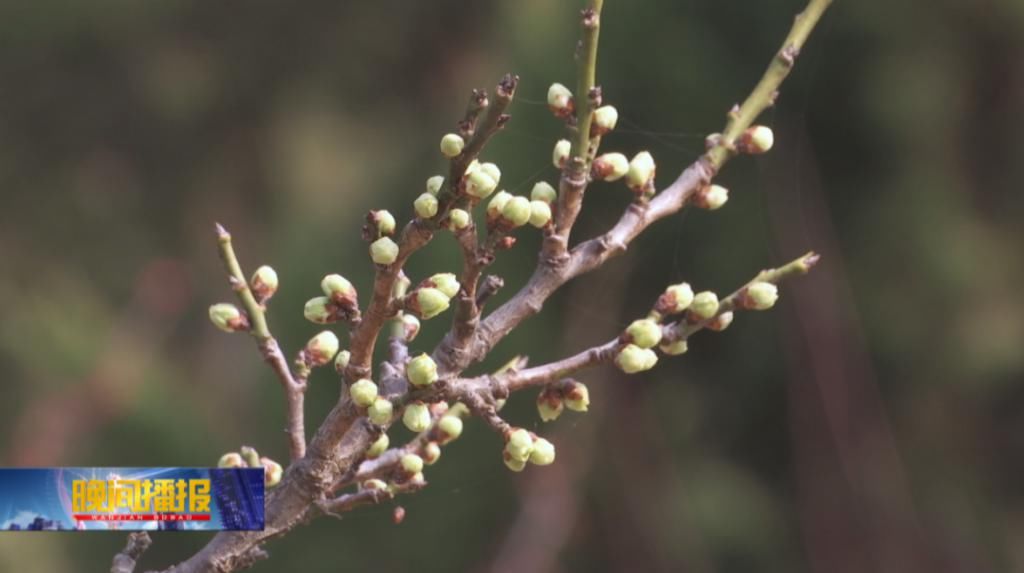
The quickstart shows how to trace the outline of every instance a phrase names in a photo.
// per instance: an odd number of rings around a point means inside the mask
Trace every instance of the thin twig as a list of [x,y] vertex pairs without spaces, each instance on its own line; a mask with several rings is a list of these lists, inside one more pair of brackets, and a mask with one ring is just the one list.
[[111,573],[133,573],[137,563],[143,553],[148,549],[152,542],[150,537],[147,532],[142,531],[129,534],[127,543],[124,549],[114,556],[111,569]]

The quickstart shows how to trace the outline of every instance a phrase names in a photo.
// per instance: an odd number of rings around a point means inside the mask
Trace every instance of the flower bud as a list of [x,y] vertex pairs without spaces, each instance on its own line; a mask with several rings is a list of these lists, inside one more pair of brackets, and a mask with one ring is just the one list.
[[448,229],[454,232],[459,231],[468,227],[471,219],[469,213],[465,210],[456,208],[451,210],[448,215],[447,225]]
[[766,126],[760,125],[756,125],[748,128],[737,138],[736,147],[741,153],[758,154],[764,153],[768,151],[772,148],[774,140],[774,135],[772,129]]
[[280,464],[267,457],[262,457],[260,460],[262,466],[265,472],[265,487],[269,488],[274,487],[280,483],[283,475],[283,469]]
[[547,99],[548,107],[556,117],[563,118],[568,118],[574,111],[574,103],[572,93],[567,87],[559,83],[553,83],[549,88],[547,95]]
[[436,425],[441,439],[441,443],[447,443],[460,437],[463,430],[463,422],[461,418],[455,415],[447,414],[441,417]]
[[390,265],[396,260],[399,252],[399,246],[391,239],[387,237],[383,237],[373,242],[370,246],[370,252],[371,258],[376,264],[383,265]]
[[393,415],[393,404],[388,400],[378,396],[367,408],[367,416],[373,424],[384,425],[390,423]]
[[441,138],[440,147],[441,153],[447,158],[451,159],[461,154],[465,144],[463,138],[457,134],[453,133],[448,133]]
[[547,422],[552,421],[558,418],[564,409],[564,402],[559,392],[546,389],[538,395],[536,403],[539,415],[542,421]]
[[658,359],[654,351],[650,349],[641,348],[633,344],[628,344],[619,353],[615,359],[616,365],[625,373],[630,374],[648,370],[656,364]]
[[552,464],[555,460],[555,447],[551,442],[543,438],[538,438],[534,441],[532,451],[529,457],[529,462],[536,465],[543,466]]
[[651,319],[640,319],[632,322],[626,330],[626,339],[641,348],[651,348],[655,346],[660,342],[662,335],[661,326],[655,321]]
[[273,296],[279,285],[278,276],[275,270],[271,267],[267,265],[261,265],[253,274],[250,280],[250,287],[254,295],[258,301],[265,301]]
[[531,211],[529,221],[531,225],[538,228],[542,228],[548,224],[552,217],[552,212],[548,203],[540,200],[535,200],[530,202],[530,207]]
[[336,356],[334,366],[335,364],[335,369],[339,374],[343,372],[348,365],[351,357],[350,351],[346,350],[341,350]]
[[217,464],[217,468],[239,468],[246,467],[246,464],[241,455],[236,452],[229,452],[220,457]]
[[378,479],[375,478],[364,481],[361,485],[362,490],[383,490],[387,489],[387,485],[385,481]]
[[433,359],[427,353],[422,353],[409,361],[406,366],[406,375],[411,384],[415,386],[426,386],[432,384],[438,379],[437,366]]
[[435,288],[420,288],[416,290],[415,309],[421,318],[426,319],[432,318],[445,311],[449,306],[450,299],[441,291]]
[[567,408],[577,412],[586,412],[590,403],[589,396],[589,390],[585,384],[578,382],[573,382],[572,387],[566,391],[564,401]]
[[421,326],[419,319],[415,316],[411,314],[403,314],[401,318],[403,333],[403,340],[408,343],[413,341],[418,334]]
[[711,330],[717,332],[723,331],[729,327],[734,318],[734,314],[731,312],[724,312],[719,314],[709,321],[706,327]]
[[240,449],[240,455],[245,460],[247,467],[257,468],[261,467],[260,457],[257,451],[253,448],[249,446],[242,446]]
[[502,210],[502,218],[515,227],[519,227],[527,223],[530,219],[532,213],[531,208],[530,201],[524,197],[516,196],[508,200]]
[[744,308],[756,310],[765,310],[770,308],[774,305],[778,298],[778,290],[776,285],[768,282],[755,282],[746,288],[741,298]]
[[480,167],[480,163],[477,159],[473,159],[467,166],[464,172],[464,175],[468,175],[472,172],[478,170]]
[[438,200],[435,196],[428,193],[422,193],[414,202],[414,209],[418,217],[424,219],[428,219],[433,217],[437,214],[438,208]]
[[331,321],[334,313],[328,306],[330,300],[325,296],[311,298],[305,303],[304,310],[304,317],[311,322],[318,324],[325,324]]
[[686,338],[668,343],[662,343],[659,347],[660,350],[667,355],[674,356],[686,353],[688,349],[688,344]]
[[512,197],[512,195],[505,191],[500,191],[494,195],[489,202],[487,208],[487,214],[489,219],[497,219],[501,214],[504,207]]
[[677,314],[682,312],[688,308],[693,300],[694,294],[690,285],[684,282],[675,285],[669,286],[659,298],[656,304],[656,310],[663,314]]
[[212,323],[219,329],[226,332],[236,332],[243,331],[248,329],[248,320],[235,305],[228,303],[218,303],[209,307],[209,317]]
[[370,210],[368,217],[369,221],[373,224],[377,231],[378,235],[392,235],[396,227],[396,221],[393,215],[388,210]]
[[426,279],[424,286],[429,286],[438,289],[449,298],[456,296],[459,292],[460,286],[455,274],[451,273],[437,273]]
[[444,176],[440,175],[436,175],[427,179],[426,184],[426,192],[432,195],[438,195],[443,185],[445,180]]
[[392,296],[395,298],[401,298],[405,296],[411,283],[411,281],[403,271],[399,271],[398,275],[395,279],[392,289]]
[[375,459],[385,452],[389,446],[390,442],[389,436],[385,433],[381,433],[380,437],[366,450],[366,457],[369,459]]
[[557,192],[552,185],[544,181],[538,181],[532,188],[530,196],[531,200],[540,201],[551,204],[557,199]]
[[333,332],[324,330],[309,340],[305,348],[305,351],[311,366],[321,366],[326,364],[332,360],[338,352],[339,346],[339,341],[337,337]]
[[480,167],[467,173],[465,180],[465,190],[468,195],[478,198],[485,198],[491,194],[498,186],[498,181]]
[[486,162],[479,165],[479,169],[490,177],[494,180],[496,184],[500,182],[501,176],[501,172],[497,165],[490,162]]
[[561,169],[564,167],[569,158],[571,151],[571,142],[566,139],[561,139],[554,145],[552,156],[552,160],[554,167]]
[[354,403],[360,407],[369,407],[374,403],[378,395],[378,388],[376,384],[370,380],[366,379],[360,379],[352,384],[349,389],[350,395]]
[[431,421],[429,409],[426,404],[420,401],[415,401],[408,404],[405,408],[403,414],[403,424],[411,431],[415,433],[420,433],[430,427]]
[[522,428],[516,428],[508,436],[506,440],[505,451],[513,458],[519,461],[526,461],[529,457],[533,447],[534,442],[533,438],[528,431]]
[[320,285],[323,292],[333,302],[344,305],[354,305],[357,300],[357,291],[350,281],[338,274],[328,274],[322,280]]
[[593,113],[593,120],[591,128],[591,135],[600,136],[606,134],[615,128],[618,118],[618,113],[616,108],[610,105],[606,105],[596,109]]
[[710,291],[703,291],[695,295],[688,311],[697,319],[702,320],[706,320],[711,318],[717,313],[719,306],[719,300],[716,294]]
[[400,464],[404,472],[408,475],[413,475],[419,473],[423,470],[424,464],[423,460],[419,455],[412,453],[405,453],[400,459]]
[[436,442],[430,441],[423,448],[422,455],[425,465],[433,465],[438,461],[442,453],[439,445]]
[[615,181],[623,177],[629,171],[629,161],[622,153],[606,153],[596,158],[592,163],[592,175],[595,179],[607,181]]
[[636,192],[640,192],[647,188],[652,182],[655,176],[656,170],[656,165],[650,153],[646,151],[642,151],[634,156],[629,165],[629,169],[626,175],[626,183],[629,188]]
[[516,472],[520,472],[524,470],[526,465],[526,461],[517,459],[511,456],[507,450],[503,450],[503,460],[506,466],[512,471]]
[[722,186],[716,185],[711,185],[705,187],[698,191],[694,198],[694,204],[701,208],[709,210],[716,210],[722,207],[728,201],[728,190]]

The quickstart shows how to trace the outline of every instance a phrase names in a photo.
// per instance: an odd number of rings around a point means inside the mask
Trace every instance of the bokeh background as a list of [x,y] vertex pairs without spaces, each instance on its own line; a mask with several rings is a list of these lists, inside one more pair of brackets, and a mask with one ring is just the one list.
[[[786,285],[776,311],[741,315],[726,333],[697,335],[688,354],[633,378],[609,369],[587,372],[593,411],[540,427],[529,395],[514,396],[506,410],[511,420],[549,435],[560,451],[557,464],[514,475],[503,468],[498,438],[475,422],[427,473],[431,488],[400,501],[408,513],[403,525],[391,524],[391,504],[316,523],[268,546],[273,557],[256,571],[662,571],[967,572],[1024,570],[1024,226],[1024,4],[1018,0],[838,1],[813,36],[777,105],[762,120],[776,129],[776,149],[766,156],[734,160],[719,180],[733,191],[727,208],[713,213],[690,211],[663,221],[608,267],[573,283],[497,349],[487,369],[521,352],[537,364],[609,338],[644,310],[667,283],[683,280],[726,293],[760,270],[815,248],[825,256],[813,275]],[[219,333],[206,321],[206,305],[231,298],[211,240],[213,220],[229,226],[246,269],[269,262],[283,278],[270,312],[271,326],[290,353],[317,331],[300,314],[325,272],[343,272],[366,293],[373,275],[358,228],[368,208],[387,208],[406,218],[427,176],[444,170],[436,142],[459,118],[471,87],[491,87],[506,70],[523,77],[512,121],[484,156],[501,164],[504,188],[525,194],[536,180],[556,178],[548,157],[561,129],[542,105],[551,81],[572,82],[578,1],[280,2],[0,1],[0,461],[4,465],[207,465],[244,442],[279,460],[287,457],[280,389],[246,337]],[[700,152],[704,134],[721,129],[725,111],[753,86],[801,2],[607,0],[598,79],[622,116],[605,149],[653,151],[664,184]],[[105,571],[125,535],[0,534],[0,571]],[[609,226],[629,200],[621,185],[593,185],[576,236],[590,236]],[[166,568],[205,544],[206,535],[158,534],[141,567]],[[523,230],[519,245],[495,264],[511,295],[533,266],[537,235]],[[413,277],[457,267],[456,243],[442,235],[410,266]],[[310,424],[326,414],[339,389],[332,373],[316,372],[307,401]],[[428,322],[415,347],[429,350],[448,322]]]

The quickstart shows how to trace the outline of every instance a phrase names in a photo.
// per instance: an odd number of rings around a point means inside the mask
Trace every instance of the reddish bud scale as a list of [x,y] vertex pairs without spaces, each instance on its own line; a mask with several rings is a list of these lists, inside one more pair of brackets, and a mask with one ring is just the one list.
[[516,238],[512,236],[504,236],[497,242],[496,247],[500,250],[506,250],[510,249],[514,246],[516,242]]
[[396,506],[392,513],[392,520],[395,525],[399,525],[404,521],[406,513],[404,507],[400,506]]

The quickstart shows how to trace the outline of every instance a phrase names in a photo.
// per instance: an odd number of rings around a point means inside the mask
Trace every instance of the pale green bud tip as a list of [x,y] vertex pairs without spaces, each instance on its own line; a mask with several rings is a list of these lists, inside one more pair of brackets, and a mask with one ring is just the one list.
[[343,372],[348,365],[351,357],[350,351],[346,350],[342,350],[336,355],[335,362],[335,368],[338,373]]
[[571,152],[571,142],[565,139],[561,139],[554,145],[552,156],[552,160],[554,167],[561,169],[565,166]]
[[378,389],[376,384],[370,380],[366,379],[360,379],[352,384],[349,389],[350,395],[354,403],[360,407],[368,407],[374,404],[375,400],[377,399]]
[[382,433],[378,439],[367,449],[366,456],[369,459],[375,459],[385,452],[389,446],[390,440],[386,433]]
[[630,374],[648,370],[656,364],[658,359],[654,351],[646,348],[641,348],[634,344],[629,344],[621,350],[615,359],[616,365],[624,372]]
[[229,452],[220,457],[217,464],[217,468],[238,468],[245,467],[247,465],[240,454],[236,452]]
[[339,341],[336,335],[330,331],[323,331],[318,334],[309,340],[306,346],[306,351],[310,361],[313,366],[321,366],[331,361],[337,353],[339,348]]
[[422,432],[431,426],[431,418],[429,408],[422,402],[416,401],[408,404],[405,408],[403,414],[403,424],[411,431],[415,433]]
[[218,303],[209,307],[209,317],[212,323],[219,329],[226,332],[237,332],[247,329],[247,321],[240,311],[235,305],[228,303]]
[[375,225],[379,234],[384,235],[391,235],[394,233],[396,226],[396,221],[393,215],[388,210],[378,210],[374,211],[371,211],[371,220]]
[[652,181],[655,175],[656,167],[654,160],[650,153],[646,151],[642,151],[635,156],[629,163],[629,169],[626,175],[626,180],[627,186],[634,190],[642,190],[648,186]]
[[558,116],[562,117],[571,114],[574,109],[572,92],[565,86],[559,83],[553,83],[549,88],[547,95],[547,102],[550,109]]
[[437,366],[433,359],[428,354],[424,353],[408,361],[406,368],[406,373],[409,380],[414,386],[425,386],[433,383],[438,379]]
[[512,197],[512,195],[505,191],[500,191],[491,198],[488,204],[487,211],[488,215],[492,218],[497,218],[501,213],[504,207]]
[[440,147],[441,153],[447,158],[451,159],[459,155],[463,150],[465,143],[462,137],[454,133],[448,133],[441,138]]
[[393,404],[388,400],[378,396],[367,408],[367,415],[371,422],[380,425],[384,425],[389,423],[393,415]]
[[557,197],[557,192],[553,186],[544,181],[538,181],[533,187],[531,191],[530,198],[537,201],[542,201],[549,204],[553,203]]
[[427,179],[426,184],[426,192],[436,196],[440,191],[444,183],[445,178],[441,175],[436,175]]
[[467,173],[465,181],[465,189],[467,194],[477,198],[484,198],[490,195],[498,186],[498,181],[480,167],[479,167]]
[[708,329],[718,332],[724,331],[726,329],[730,326],[734,318],[733,312],[724,312],[713,318],[707,325]]
[[696,197],[696,201],[698,206],[708,210],[716,210],[722,207],[728,200],[728,190],[720,185],[711,185],[701,190]]
[[717,313],[719,306],[719,300],[716,294],[710,291],[703,291],[695,295],[691,304],[688,310],[697,318],[703,320],[710,319]]
[[255,468],[261,467],[261,461],[258,452],[253,448],[249,446],[241,446],[240,451],[241,456],[245,461],[247,466]]
[[279,280],[276,271],[271,267],[267,265],[263,265],[256,269],[251,278],[250,285],[258,300],[265,300],[271,297],[277,291],[279,284]]
[[370,246],[370,252],[371,258],[376,264],[385,265],[390,265],[396,260],[399,252],[399,246],[391,239],[387,237],[383,237],[373,242]]
[[438,315],[446,310],[449,306],[450,298],[443,292],[436,288],[421,288],[416,291],[416,300],[420,316],[424,319],[428,319]]
[[419,473],[423,470],[424,465],[424,461],[419,455],[412,453],[407,453],[401,457],[400,462],[402,468],[406,473],[411,475]]
[[441,455],[441,447],[435,442],[429,442],[423,447],[422,455],[424,462],[428,465],[432,465],[438,461]]
[[526,466],[526,461],[517,459],[511,456],[506,449],[503,453],[503,460],[507,468],[515,472],[520,472],[524,470]]
[[693,300],[694,296],[693,290],[689,284],[684,282],[668,287],[658,301],[656,308],[659,312],[666,314],[674,314],[682,312],[690,306]]
[[530,220],[532,212],[530,202],[526,197],[517,196],[509,199],[502,209],[502,218],[516,228],[525,224]]
[[353,302],[357,296],[356,290],[350,281],[338,274],[328,274],[321,280],[321,289],[326,296],[336,301],[349,300]]
[[490,162],[486,162],[479,165],[479,169],[490,177],[494,180],[496,184],[500,182],[501,176],[501,172],[497,165]]
[[615,181],[626,175],[629,169],[629,161],[622,153],[607,153],[598,157],[593,161],[592,166],[593,176],[597,179],[607,181]]
[[611,131],[615,128],[618,118],[618,113],[616,107],[609,105],[605,105],[595,110],[593,114],[592,134],[597,135],[604,135]]
[[552,464],[555,460],[555,447],[551,442],[543,438],[538,438],[534,441],[532,451],[529,458],[529,462],[533,464],[543,466]]
[[542,392],[538,395],[537,404],[538,414],[542,421],[547,422],[552,421],[558,418],[564,409],[564,403],[561,397],[554,393]]
[[506,443],[505,450],[511,457],[519,461],[525,462],[529,457],[533,447],[534,442],[533,438],[527,430],[520,428],[514,430],[508,435]]
[[283,469],[280,464],[267,457],[264,457],[260,459],[261,464],[265,471],[265,486],[269,488],[279,484],[283,475]]
[[362,489],[367,490],[383,490],[387,489],[387,484],[382,480],[374,478],[364,481],[361,485]]
[[772,129],[766,126],[760,125],[756,125],[746,129],[737,142],[737,146],[740,151],[745,153],[756,154],[764,153],[768,151],[772,148],[774,141],[774,135]]
[[660,342],[662,335],[662,331],[660,325],[655,321],[651,319],[642,319],[632,322],[626,330],[626,334],[629,341],[641,348],[651,348],[655,346]]
[[571,389],[568,390],[565,395],[565,405],[571,410],[579,412],[587,412],[589,405],[589,391],[586,385],[576,382]]
[[305,303],[304,310],[304,317],[311,322],[318,324],[325,324],[331,320],[332,313],[328,307],[329,299],[325,296],[311,298]]
[[448,226],[449,230],[456,231],[462,230],[469,226],[470,220],[470,216],[468,212],[462,209],[453,209],[449,212],[448,219]]
[[460,285],[454,273],[438,273],[431,276],[429,280],[433,285],[436,288],[445,294],[449,298],[456,296],[459,293]]
[[552,213],[549,203],[539,200],[532,200],[530,204],[531,213],[530,214],[529,223],[536,228],[542,228],[548,224],[552,217]]
[[414,208],[418,217],[425,219],[431,218],[437,214],[438,208],[438,199],[433,195],[429,193],[422,193],[414,202]]
[[688,342],[684,339],[673,342],[661,344],[659,347],[661,351],[668,355],[674,356],[686,353],[688,349]]
[[403,339],[407,342],[411,342],[415,339],[419,332],[421,327],[420,321],[417,317],[410,314],[403,314],[401,318],[403,333]]
[[746,289],[744,296],[744,306],[756,310],[763,310],[771,308],[778,299],[778,290],[776,285],[766,282],[755,282]]
[[438,422],[437,426],[442,438],[442,442],[446,443],[459,438],[463,430],[463,422],[460,417],[453,415],[443,415]]

